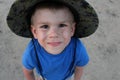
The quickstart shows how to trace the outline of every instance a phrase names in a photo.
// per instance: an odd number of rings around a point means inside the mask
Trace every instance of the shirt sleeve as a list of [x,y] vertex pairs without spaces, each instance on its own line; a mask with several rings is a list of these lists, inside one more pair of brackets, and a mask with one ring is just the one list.
[[85,47],[84,47],[83,43],[79,40],[77,40],[77,44],[76,53],[76,66],[82,67],[86,65],[89,61],[89,57]]
[[31,43],[33,42],[30,42],[27,47],[23,54],[22,59],[22,64],[26,69],[30,70],[34,69],[35,65],[36,64],[32,61],[34,61],[33,56],[33,51],[35,51],[31,49],[34,49],[31,47],[33,47]]

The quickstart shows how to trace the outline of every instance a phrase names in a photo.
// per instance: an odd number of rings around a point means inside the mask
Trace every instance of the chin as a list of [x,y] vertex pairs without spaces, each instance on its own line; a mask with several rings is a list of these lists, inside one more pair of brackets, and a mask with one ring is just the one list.
[[59,54],[63,51],[62,50],[58,51],[54,50],[55,51],[48,51],[48,53],[52,54],[56,54],[54,55]]

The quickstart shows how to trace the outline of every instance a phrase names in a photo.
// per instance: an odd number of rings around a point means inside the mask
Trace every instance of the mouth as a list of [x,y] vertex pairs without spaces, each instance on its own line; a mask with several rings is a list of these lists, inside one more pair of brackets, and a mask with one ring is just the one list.
[[47,44],[54,47],[58,46],[63,42],[48,42]]

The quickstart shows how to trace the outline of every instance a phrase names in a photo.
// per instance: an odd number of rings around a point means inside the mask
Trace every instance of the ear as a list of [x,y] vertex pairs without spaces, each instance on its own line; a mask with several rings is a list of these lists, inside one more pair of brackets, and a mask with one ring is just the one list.
[[75,22],[72,23],[71,34],[72,32],[71,36],[73,36],[75,32],[75,28],[76,24]]
[[37,31],[35,27],[36,26],[31,25],[31,31],[35,39],[37,39]]

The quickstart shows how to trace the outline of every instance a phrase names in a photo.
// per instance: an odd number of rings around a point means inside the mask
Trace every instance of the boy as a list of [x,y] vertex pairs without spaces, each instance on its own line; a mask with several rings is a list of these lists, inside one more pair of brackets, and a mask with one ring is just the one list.
[[15,33],[18,35],[25,37],[32,37],[32,39],[28,45],[22,57],[23,69],[24,74],[27,80],[35,80],[35,77],[33,71],[34,67],[36,70],[38,75],[43,77],[42,78],[42,79],[47,80],[65,80],[70,79],[73,74],[74,74],[74,80],[80,80],[81,76],[83,72],[83,67],[88,63],[89,59],[88,55],[85,48],[81,42],[78,38],[86,37],[93,33],[94,33],[97,28],[98,24],[98,19],[96,14],[92,7],[85,1],[83,0],[70,0],[72,1],[66,0],[29,0],[27,1],[17,0],[13,5],[8,15],[7,20],[9,26],[13,31]]

